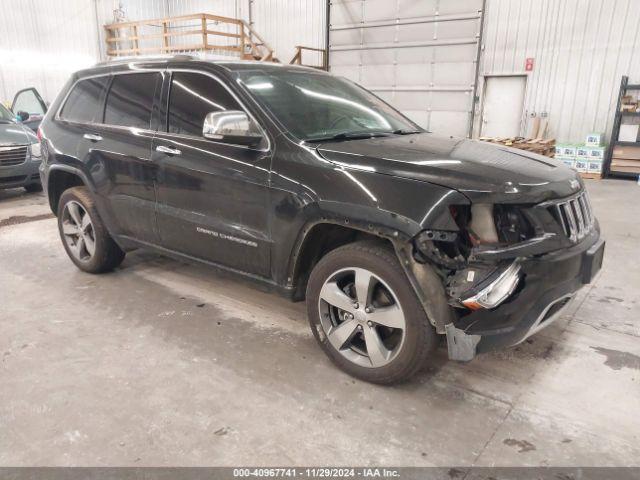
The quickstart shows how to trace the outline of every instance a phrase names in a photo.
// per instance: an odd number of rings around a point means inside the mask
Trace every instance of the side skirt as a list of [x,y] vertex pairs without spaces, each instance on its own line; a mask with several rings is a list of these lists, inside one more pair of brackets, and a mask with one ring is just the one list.
[[120,235],[115,237],[116,242],[126,246],[128,250],[139,248],[153,251],[162,255],[182,261],[187,261],[191,263],[202,264],[209,266],[219,274],[225,276],[241,281],[268,293],[276,293],[283,297],[293,301],[294,291],[293,287],[280,285],[274,281],[260,276],[239,270],[206,260],[195,257],[154,244],[141,241],[124,235]]

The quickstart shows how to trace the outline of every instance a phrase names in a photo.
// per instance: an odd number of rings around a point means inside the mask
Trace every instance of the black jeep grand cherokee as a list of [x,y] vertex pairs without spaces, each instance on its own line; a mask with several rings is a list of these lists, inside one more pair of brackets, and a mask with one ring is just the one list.
[[261,282],[296,300],[306,299],[312,332],[327,355],[348,373],[372,382],[389,383],[406,379],[420,369],[436,346],[438,334],[446,334],[450,359],[471,360],[476,353],[516,344],[550,323],[579,288],[590,281],[602,263],[604,243],[582,182],[575,172],[552,159],[473,141],[436,136],[425,131],[368,91],[346,80],[314,69],[250,62],[212,62],[180,55],[172,58],[104,64],[75,74],[49,111],[41,126],[43,164],[40,173],[68,255],[81,270],[97,274],[120,265],[127,251],[141,247],[202,262]]

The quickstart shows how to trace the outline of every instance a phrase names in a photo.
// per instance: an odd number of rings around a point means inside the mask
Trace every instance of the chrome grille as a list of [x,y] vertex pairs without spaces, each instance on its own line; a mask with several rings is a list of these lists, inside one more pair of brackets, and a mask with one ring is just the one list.
[[12,166],[19,165],[25,162],[27,157],[27,146],[13,146],[9,147],[0,147],[0,166]]
[[563,228],[564,232],[572,242],[577,242],[584,238],[593,228],[595,219],[587,193],[584,191],[568,200],[555,202],[553,208]]

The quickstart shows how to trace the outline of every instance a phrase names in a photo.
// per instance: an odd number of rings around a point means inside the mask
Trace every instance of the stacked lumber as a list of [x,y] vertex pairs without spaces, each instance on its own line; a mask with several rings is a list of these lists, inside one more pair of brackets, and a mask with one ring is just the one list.
[[555,139],[544,140],[539,138],[531,139],[520,137],[510,137],[506,138],[498,137],[480,137],[479,140],[491,143],[498,144],[531,152],[550,157],[554,157],[555,153]]

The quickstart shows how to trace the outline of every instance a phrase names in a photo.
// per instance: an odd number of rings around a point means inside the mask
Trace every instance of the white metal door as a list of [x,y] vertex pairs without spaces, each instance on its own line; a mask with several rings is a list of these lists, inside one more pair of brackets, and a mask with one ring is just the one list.
[[527,76],[501,76],[485,77],[484,98],[482,117],[481,136],[486,137],[515,137],[520,135],[522,130],[523,110]]
[[331,72],[352,79],[377,94],[424,128],[439,133],[461,136],[470,136],[473,111],[476,73],[484,0],[330,0],[329,63]]

